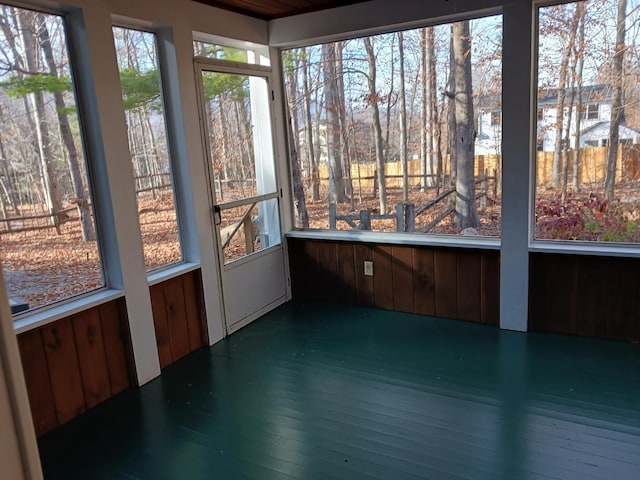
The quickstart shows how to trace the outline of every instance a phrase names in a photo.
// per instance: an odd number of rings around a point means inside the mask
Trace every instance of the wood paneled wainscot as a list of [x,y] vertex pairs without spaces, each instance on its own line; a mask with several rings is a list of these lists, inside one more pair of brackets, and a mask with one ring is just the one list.
[[[415,246],[377,245],[359,243],[288,238],[293,293],[294,299],[328,301],[366,306],[499,325],[499,284],[500,259],[498,251]],[[364,276],[364,261],[372,261],[374,265],[374,276]]]
[[123,300],[117,300],[93,308],[33,330],[17,335],[36,434],[41,435],[70,420],[134,384],[134,373],[130,353],[130,340],[127,327],[126,312]]
[[161,369],[191,352],[208,344],[208,337],[206,327],[206,319],[202,302],[202,285],[199,271],[194,271],[150,287],[150,291],[160,365]]
[[582,335],[617,340],[639,342],[640,336],[640,258],[621,258],[563,254],[531,253],[530,261],[529,330]]

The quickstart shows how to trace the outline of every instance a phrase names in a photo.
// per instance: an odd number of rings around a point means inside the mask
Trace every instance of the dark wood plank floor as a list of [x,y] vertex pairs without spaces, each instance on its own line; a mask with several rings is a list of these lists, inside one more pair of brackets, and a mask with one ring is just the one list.
[[546,334],[523,334],[501,331],[495,327],[371,309],[315,304],[287,304],[211,348],[198,350],[163,370],[163,376],[140,389],[126,391],[39,440],[46,479],[325,479],[506,479],[605,479],[609,480],[640,479],[640,346],[636,345]]

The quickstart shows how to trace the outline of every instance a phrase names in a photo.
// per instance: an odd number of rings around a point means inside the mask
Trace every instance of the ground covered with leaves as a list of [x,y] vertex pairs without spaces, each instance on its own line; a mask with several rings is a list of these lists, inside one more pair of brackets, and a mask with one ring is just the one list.
[[[61,235],[53,228],[4,233],[0,237],[0,250],[5,278],[10,296],[28,303],[31,308],[40,306],[102,287],[105,283],[97,242],[83,242],[79,222],[72,214],[70,219],[61,226]],[[640,182],[629,182],[616,187],[616,202],[606,202],[599,193],[600,185],[568,193],[563,201],[560,193],[553,189],[539,188],[536,209],[536,238],[633,243],[640,243]],[[147,198],[139,200],[140,225],[144,240],[145,262],[148,270],[179,261],[181,257],[177,225],[172,200],[167,197]],[[485,207],[479,209],[481,224],[477,231],[478,236],[500,237],[501,199],[499,194],[488,199]],[[328,206],[326,202],[326,192],[322,192],[321,201],[307,201],[311,228],[324,229],[329,227]],[[354,198],[353,210],[349,202],[338,205],[338,214],[356,214],[361,210],[368,210],[374,214],[379,213],[379,200],[371,195]],[[416,230],[423,228],[447,208],[447,202],[443,201],[416,218]],[[430,233],[456,235],[462,233],[449,216],[432,229]],[[246,249],[242,240],[230,242],[224,256],[228,260],[244,255]],[[411,201],[418,207],[434,198],[435,192],[420,192],[419,187],[411,190]],[[396,232],[396,220],[372,220],[372,231]],[[402,201],[401,189],[388,189],[387,212],[395,212],[395,205]],[[228,227],[243,216],[244,208],[239,208],[225,218],[222,227]],[[338,229],[347,230],[353,228],[343,221],[338,223]],[[260,246],[257,240],[254,245],[257,250]]]

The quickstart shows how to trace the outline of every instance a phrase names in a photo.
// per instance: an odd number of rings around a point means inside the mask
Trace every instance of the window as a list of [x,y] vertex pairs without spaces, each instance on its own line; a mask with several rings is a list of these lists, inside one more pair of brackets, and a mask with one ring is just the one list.
[[117,55],[128,131],[129,144],[135,179],[135,186],[146,268],[149,271],[179,262],[182,258],[171,166],[170,150],[167,141],[160,74],[159,75],[156,35],[152,33],[128,28],[114,27],[113,32]]
[[538,121],[542,121],[544,118],[544,111],[542,108],[538,108],[537,111],[537,119]]
[[14,313],[40,307],[100,288],[105,285],[94,217],[90,178],[85,159],[82,131],[77,105],[63,16],[4,5],[0,5],[4,28],[0,30],[0,182],[0,249],[6,282]]
[[260,54],[264,46],[251,46],[245,45],[245,42],[240,42],[242,46],[235,46],[229,45],[229,39],[222,39],[210,35],[198,34],[200,38],[194,39],[193,44],[194,57],[202,57],[212,59],[230,61],[239,63],[256,64],[266,66],[270,65],[268,54]]
[[590,104],[585,106],[580,112],[581,119],[592,120],[599,120],[599,104]]
[[[556,121],[556,113],[546,126],[551,141],[545,145],[545,151],[537,153],[534,238],[540,240],[568,240],[572,241],[634,243],[640,242],[640,211],[636,200],[640,194],[640,184],[637,180],[634,146],[625,144],[640,125],[640,91],[637,87],[635,68],[627,67],[634,62],[633,54],[640,46],[640,1],[634,0],[626,1],[626,11],[618,18],[618,2],[590,0],[580,2],[538,7],[538,105],[543,102],[558,111],[566,110],[567,116]],[[624,32],[624,38],[617,42],[616,31]],[[618,133],[610,139],[610,132]],[[576,148],[579,144],[590,148]],[[623,48],[614,48],[619,42]]]
[[249,63],[249,52],[245,49],[236,48],[224,45],[203,41],[194,40],[193,44],[194,50],[194,56],[199,57],[211,58],[213,59],[233,61],[243,63]]
[[[463,230],[472,235],[499,236],[501,191],[501,128],[491,128],[501,122],[502,83],[501,68],[502,16],[493,16],[459,22],[283,51],[282,56],[289,112],[292,172],[295,196],[296,223],[299,228],[429,233],[438,234],[460,234]],[[447,117],[455,103],[467,113],[456,124],[461,135],[454,136],[448,129]],[[452,95],[449,80],[458,75],[460,94]],[[454,140],[457,136],[472,144],[461,145]],[[476,115],[475,112],[491,112],[491,115]],[[454,49],[450,48],[452,38],[456,40]],[[459,58],[450,62],[453,53]]]

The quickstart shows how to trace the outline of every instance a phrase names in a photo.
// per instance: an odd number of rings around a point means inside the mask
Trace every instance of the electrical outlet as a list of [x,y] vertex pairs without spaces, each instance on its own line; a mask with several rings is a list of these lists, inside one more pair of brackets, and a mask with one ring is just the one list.
[[373,262],[371,261],[364,261],[364,275],[367,276],[372,276],[374,275],[373,268]]

